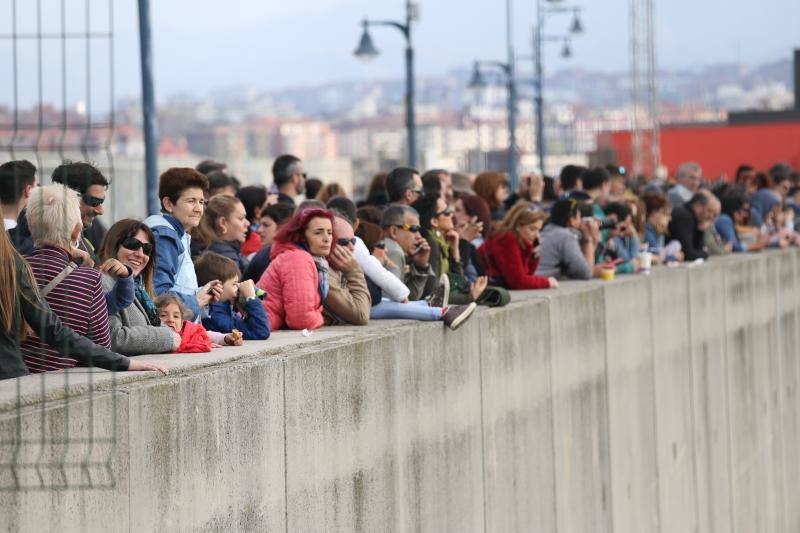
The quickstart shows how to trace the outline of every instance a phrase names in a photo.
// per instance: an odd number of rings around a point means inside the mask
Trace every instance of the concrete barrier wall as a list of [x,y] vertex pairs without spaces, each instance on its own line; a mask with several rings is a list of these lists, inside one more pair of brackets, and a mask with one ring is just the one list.
[[362,328],[326,328],[305,339],[295,332],[277,332],[270,341],[219,350],[205,356],[145,356],[171,365],[170,377],[81,370],[0,383],[0,526],[7,531],[209,531],[648,532],[800,532],[800,288],[798,251],[716,259],[702,266],[655,270],[651,276],[627,276],[611,282],[566,282],[559,290],[518,293],[507,308],[481,310],[462,329],[452,333],[439,324],[384,320]]

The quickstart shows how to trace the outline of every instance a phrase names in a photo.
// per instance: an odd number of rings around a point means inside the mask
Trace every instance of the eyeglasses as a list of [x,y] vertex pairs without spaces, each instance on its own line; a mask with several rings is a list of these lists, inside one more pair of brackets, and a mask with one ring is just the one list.
[[451,208],[447,207],[446,209],[440,212],[435,213],[435,217],[444,216],[452,216],[453,212]]
[[408,189],[409,191],[422,195],[424,194],[424,189],[420,188],[415,188],[417,189]]
[[121,246],[129,250],[134,251],[141,249],[145,255],[150,256],[153,250],[153,244],[149,243],[143,243],[136,238],[130,237],[121,242]]
[[419,233],[421,229],[421,225],[412,225],[406,224],[400,225],[396,224],[392,224],[392,226],[408,231],[412,233]]
[[85,194],[82,198],[84,203],[89,206],[95,208],[101,206],[104,202],[106,198],[100,198]]
[[350,239],[342,238],[337,239],[337,244],[340,246],[346,246],[351,243],[354,247],[356,243],[356,239],[355,237]]

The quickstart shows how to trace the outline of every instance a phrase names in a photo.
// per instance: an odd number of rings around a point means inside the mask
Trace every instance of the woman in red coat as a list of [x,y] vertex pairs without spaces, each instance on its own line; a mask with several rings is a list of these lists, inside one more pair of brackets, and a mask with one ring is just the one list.
[[269,318],[270,330],[287,329],[298,330],[320,328],[323,324],[322,305],[328,294],[328,264],[326,258],[332,251],[336,241],[333,229],[333,216],[330,211],[320,208],[307,208],[296,213],[275,236],[270,255],[270,264],[256,285],[267,292],[263,302]]
[[506,215],[497,227],[497,231],[478,249],[479,257],[483,260],[491,284],[498,285],[514,290],[539,289],[554,288],[558,287],[558,281],[554,278],[534,275],[539,261],[536,252],[540,232],[546,215],[529,202],[518,202]]

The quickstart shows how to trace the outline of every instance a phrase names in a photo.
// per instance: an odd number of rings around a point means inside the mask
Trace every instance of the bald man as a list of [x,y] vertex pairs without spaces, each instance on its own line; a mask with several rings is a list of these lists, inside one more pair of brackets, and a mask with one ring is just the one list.
[[364,325],[368,324],[372,303],[364,274],[353,254],[355,246],[355,238],[353,228],[349,222],[337,215],[334,220],[334,233],[337,238],[336,244],[328,257],[328,261],[331,268],[329,274],[329,292],[325,304],[325,324],[341,324]]

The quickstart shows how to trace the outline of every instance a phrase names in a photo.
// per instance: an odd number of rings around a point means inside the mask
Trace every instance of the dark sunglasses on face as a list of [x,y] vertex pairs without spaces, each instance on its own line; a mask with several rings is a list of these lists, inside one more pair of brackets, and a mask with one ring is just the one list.
[[454,213],[450,207],[448,207],[443,211],[435,213],[435,217],[444,216],[450,216]]
[[384,241],[380,241],[375,244],[375,248],[384,249],[386,248],[386,245]]
[[83,202],[87,205],[94,208],[98,207],[104,203],[105,198],[100,198],[88,195],[83,195]]
[[406,224],[400,225],[394,224],[392,225],[396,227],[413,233],[419,233],[421,229],[421,225],[410,225]]
[[129,250],[134,251],[138,250],[141,248],[143,253],[148,256],[152,253],[153,245],[150,243],[143,243],[137,239],[132,237],[124,240],[121,244],[121,246]]
[[350,239],[342,238],[337,239],[337,244],[340,246],[346,246],[351,243],[354,247],[356,243],[356,239],[355,237]]

